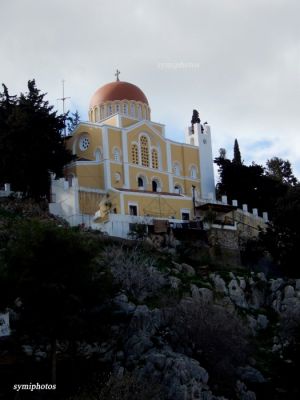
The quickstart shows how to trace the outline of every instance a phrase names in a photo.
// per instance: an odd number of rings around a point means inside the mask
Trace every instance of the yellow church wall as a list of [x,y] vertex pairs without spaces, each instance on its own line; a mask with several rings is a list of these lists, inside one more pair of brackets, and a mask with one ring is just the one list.
[[120,160],[121,162],[123,158],[122,155],[122,135],[120,130],[110,129],[108,129],[108,133],[109,151],[109,156],[111,160],[114,160],[114,149],[117,148],[119,152],[120,156]]
[[[143,125],[141,126],[136,128],[129,132],[128,133],[128,152],[129,162],[132,162],[131,155],[131,143],[134,142],[138,142],[140,135],[140,134],[145,133],[147,134],[150,140],[150,146],[156,147],[157,149],[160,148],[161,158],[160,163],[161,161],[160,169],[164,171],[168,170],[167,169],[166,148],[166,143],[164,139],[157,134],[152,131],[147,125]],[[151,166],[151,152],[149,147],[149,160]]]
[[133,140],[133,141],[137,141],[140,133],[144,132],[149,134],[151,137],[152,139],[152,135],[154,135],[153,131],[149,127],[148,125],[144,124],[142,124],[142,125],[132,129],[132,130],[128,132],[128,141]]
[[158,135],[152,135],[154,136],[153,145],[157,147],[160,147],[161,157],[161,168],[163,171],[167,171],[167,159],[166,154],[167,152],[166,143],[164,139],[157,136]]
[[156,217],[169,218],[173,217],[177,219],[181,219],[181,209],[186,209],[190,211],[190,215],[192,218],[193,205],[191,200],[186,200],[178,197],[170,198],[163,197],[158,194],[154,196],[140,195],[130,195],[124,194],[124,204],[125,214],[129,214],[129,204],[136,204],[138,207],[138,216],[149,216]]
[[194,148],[185,146],[184,145],[176,144],[171,143],[171,148],[172,168],[175,162],[176,162],[180,164],[181,171],[181,176],[186,176],[186,177],[190,176],[190,169],[192,165],[196,166],[197,170],[197,177],[199,178],[200,177],[199,172],[199,155],[198,148]]
[[180,164],[180,173],[183,177],[184,173],[183,156],[182,149],[180,145],[176,145],[172,143],[171,144],[170,146],[171,150],[172,167],[172,169],[175,162],[176,162]]
[[189,196],[192,196],[192,185],[194,185],[196,190],[200,193],[200,182],[195,180],[182,178],[175,176],[174,175],[173,182],[173,186],[175,186],[177,184],[181,186],[183,190],[183,193]]
[[[95,149],[99,148],[103,149],[102,131],[102,127],[94,127],[86,125],[80,125],[75,132],[72,138],[67,141],[67,148],[77,155],[78,158],[84,158],[90,160],[95,160]],[[80,137],[87,135],[89,142],[89,146],[86,150],[82,151],[79,146]]]
[[78,178],[78,182],[79,186],[96,189],[100,189],[104,188],[104,169],[103,164],[87,165],[81,165],[77,163],[77,165],[74,170],[74,175]]
[[152,179],[157,178],[160,182],[162,186],[162,191],[166,191],[167,192],[169,191],[168,186],[168,176],[164,173],[158,171],[160,170],[155,169],[135,167],[134,166],[130,166],[129,174],[130,182],[130,187],[133,189],[138,189],[138,184],[137,180],[138,176],[143,176],[147,178],[147,187],[144,189],[151,191],[152,189]]
[[122,117],[121,121],[122,125],[122,127],[126,127],[125,128],[135,124],[138,122],[138,119],[137,119]]
[[156,130],[161,134],[159,135],[163,135],[163,126],[159,125],[160,124],[156,124],[152,122],[151,123]]
[[200,177],[199,172],[199,159],[198,155],[199,153],[198,148],[193,149],[193,148],[182,146],[183,160],[183,165],[184,175],[186,176],[190,176],[190,168],[193,164],[196,167],[197,171],[197,177]]
[[116,114],[115,116],[110,117],[112,118],[105,119],[104,123],[105,125],[109,125],[116,126],[117,128],[118,122]]

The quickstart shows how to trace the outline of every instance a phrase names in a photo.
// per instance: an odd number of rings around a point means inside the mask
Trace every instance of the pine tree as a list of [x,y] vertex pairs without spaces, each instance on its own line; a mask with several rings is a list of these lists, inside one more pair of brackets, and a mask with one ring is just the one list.
[[80,116],[78,112],[78,110],[76,110],[74,114],[73,112],[72,115],[73,116],[67,117],[68,123],[68,133],[70,133],[74,131],[74,130],[80,122]]
[[241,153],[240,152],[239,145],[237,139],[235,139],[234,144],[234,156],[232,161],[236,164],[241,165],[242,165]]
[[35,81],[28,81],[28,92],[17,97],[9,96],[6,86],[0,97],[0,183],[11,183],[13,190],[22,192],[24,196],[39,199],[49,195],[50,176],[51,172],[58,177],[62,176],[63,167],[75,157],[65,148],[61,133],[64,128],[64,117],[57,114],[45,99],[45,95],[36,86]]

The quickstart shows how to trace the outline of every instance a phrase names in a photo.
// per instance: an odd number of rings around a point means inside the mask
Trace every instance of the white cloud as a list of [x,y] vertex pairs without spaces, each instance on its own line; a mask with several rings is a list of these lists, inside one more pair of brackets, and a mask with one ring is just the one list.
[[[139,85],[147,96],[151,105],[153,119],[166,124],[168,135],[179,140],[183,140],[183,130],[190,121],[193,107],[199,109],[202,120],[208,120],[212,127],[215,156],[219,147],[232,148],[234,139],[238,138],[245,160],[262,163],[274,155],[290,159],[299,178],[300,176],[300,131],[299,101],[300,97],[300,2],[296,0],[254,0],[250,1],[222,0],[151,0],[127,0],[112,2],[93,0],[54,0],[50,2],[35,0],[13,0],[1,3],[0,47],[1,51],[0,76],[12,93],[24,91],[28,79],[35,78],[39,87],[48,93],[49,101],[56,105],[56,99],[61,96],[61,79],[66,79],[66,94],[71,97],[70,106],[73,110],[77,108],[85,119],[90,97],[98,87],[113,79],[115,68],[121,69],[121,78]],[[254,143],[267,140],[273,142],[269,148],[250,147]],[[180,63],[187,67],[176,68],[161,68],[160,63]]]

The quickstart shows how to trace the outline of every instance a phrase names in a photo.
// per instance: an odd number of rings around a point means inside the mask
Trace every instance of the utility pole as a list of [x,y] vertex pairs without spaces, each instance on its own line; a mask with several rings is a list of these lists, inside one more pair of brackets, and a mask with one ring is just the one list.
[[64,129],[64,136],[66,136],[66,125],[65,121],[66,123],[65,112],[65,101],[66,99],[70,99],[72,97],[65,97],[64,90],[64,85],[65,81],[63,79],[62,82],[62,98],[60,98],[56,99],[62,101],[63,107],[64,123],[65,124]]
[[193,208],[194,218],[196,218],[196,214],[195,199],[195,188],[196,188],[193,184],[192,186],[192,194]]

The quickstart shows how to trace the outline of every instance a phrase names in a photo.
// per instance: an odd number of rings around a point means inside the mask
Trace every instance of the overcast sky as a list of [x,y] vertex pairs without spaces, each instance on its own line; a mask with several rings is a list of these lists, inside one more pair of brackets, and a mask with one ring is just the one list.
[[198,108],[202,122],[208,121],[212,129],[213,150],[216,157],[220,147],[226,147],[231,158],[234,139],[238,139],[242,156],[246,163],[256,162],[263,164],[274,155],[291,161],[296,175],[300,179],[300,0],[101,0],[0,0],[1,23],[0,28],[0,81],[6,83],[12,95],[26,90],[26,82],[34,77],[39,88],[48,94],[48,100],[56,107],[62,107],[56,99],[62,96],[61,81],[65,79],[65,95],[72,97],[66,104],[71,111],[79,110],[82,120],[86,120],[89,101],[94,91],[102,85],[115,79],[114,74],[117,67],[121,72],[120,79],[138,85],[146,94],[152,110],[152,120],[166,124],[166,137],[183,142],[185,128],[190,122],[193,108]]

